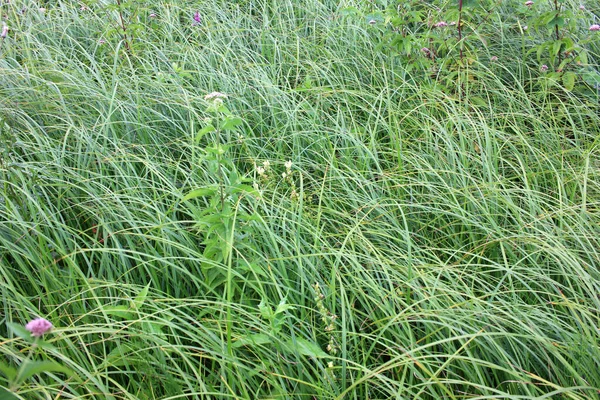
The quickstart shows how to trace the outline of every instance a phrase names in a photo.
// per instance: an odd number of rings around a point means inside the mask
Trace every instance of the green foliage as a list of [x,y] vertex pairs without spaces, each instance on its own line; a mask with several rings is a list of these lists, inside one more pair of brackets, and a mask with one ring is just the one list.
[[391,3],[385,8],[386,24],[390,29],[385,29],[382,38],[382,48],[392,50],[409,71],[422,72],[447,92],[454,93],[463,98],[467,89],[474,96],[481,86],[481,75],[496,62],[504,65],[513,58],[518,59],[534,70],[521,78],[516,84],[527,87],[544,80],[548,83],[555,83],[560,90],[574,91],[586,95],[594,92],[594,84],[589,85],[589,79],[582,79],[594,64],[589,55],[593,48],[594,35],[580,34],[589,28],[591,12],[579,4],[557,1],[550,3],[526,2],[461,1],[450,1],[425,2],[415,1]]
[[[158,1],[41,2],[15,0],[0,3],[0,24],[10,27],[0,46],[0,390],[0,399],[88,398],[93,399],[283,399],[596,398],[600,389],[599,272],[600,138],[598,32],[588,30],[599,10],[595,3],[552,2],[438,1]],[[24,325],[42,314],[56,327],[42,338],[33,338]]]

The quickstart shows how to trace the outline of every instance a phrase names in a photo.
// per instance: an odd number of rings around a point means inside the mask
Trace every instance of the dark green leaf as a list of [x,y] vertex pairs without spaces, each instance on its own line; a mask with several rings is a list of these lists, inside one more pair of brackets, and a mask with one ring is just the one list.
[[287,346],[288,346],[290,350],[296,350],[299,354],[311,357],[328,357],[329,355],[321,349],[319,345],[315,343],[302,338],[296,338],[295,342],[291,340],[287,342]]
[[565,72],[562,78],[563,84],[565,88],[569,91],[571,91],[574,89],[576,78],[576,74],[571,71],[567,71],[569,72]]
[[13,323],[7,323],[8,328],[17,336],[22,338],[28,341],[31,341],[32,339],[31,333],[25,329],[25,327],[19,324]]
[[234,342],[232,345],[233,348],[237,348],[245,346],[252,346],[268,344],[272,342],[271,338],[266,334],[252,334],[254,335],[249,335],[241,338]]
[[0,387],[0,400],[15,400],[19,398],[12,393],[5,389]]
[[236,117],[229,117],[224,119],[221,125],[221,129],[226,130],[230,130],[235,129],[235,128],[243,123],[243,119]]
[[128,320],[131,320],[135,318],[134,314],[128,306],[122,305],[119,305],[115,306],[106,306],[104,307],[104,311],[107,315],[114,316]]
[[193,190],[190,192],[185,196],[184,195],[183,201],[187,201],[198,197],[203,197],[212,196],[217,192],[217,188],[213,187],[208,187],[204,188],[201,188]]
[[29,361],[21,367],[19,378],[21,383],[22,382],[35,375],[45,372],[60,372],[64,373],[68,375],[73,375],[73,371],[68,368],[61,365],[53,361]]

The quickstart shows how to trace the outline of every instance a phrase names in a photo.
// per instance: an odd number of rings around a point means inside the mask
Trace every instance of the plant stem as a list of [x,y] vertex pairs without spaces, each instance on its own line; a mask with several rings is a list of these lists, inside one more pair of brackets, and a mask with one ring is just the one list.
[[127,34],[127,28],[123,15],[121,4],[122,4],[120,0],[116,0],[116,1],[118,8],[118,12],[120,20],[120,28],[122,29],[123,33],[123,38],[127,52],[131,52],[131,48]]

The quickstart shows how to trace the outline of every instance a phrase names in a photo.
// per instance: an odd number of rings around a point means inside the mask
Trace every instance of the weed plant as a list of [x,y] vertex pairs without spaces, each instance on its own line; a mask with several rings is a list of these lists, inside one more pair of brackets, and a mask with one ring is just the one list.
[[[382,20],[387,3],[329,0],[147,1],[93,2],[16,0],[0,4],[1,23],[10,28],[0,42],[0,287],[0,397],[10,399],[86,398],[95,399],[514,399],[537,398],[596,399],[600,391],[600,242],[600,121],[598,94],[577,74],[586,91],[571,90],[567,81],[545,77],[533,53],[522,53],[522,41],[501,31],[481,51],[497,57],[492,64],[482,57],[471,60],[469,75],[454,75],[459,92],[448,90],[451,80],[408,65],[385,47],[392,28]],[[55,329],[38,339],[21,327],[37,316],[51,321]],[[490,11],[488,21],[499,21],[521,3],[511,1]],[[599,71],[597,41],[587,44],[587,71]],[[581,22],[568,35],[584,38],[592,34]],[[594,4],[584,4],[591,25],[600,11]],[[215,105],[212,92],[226,93]]]

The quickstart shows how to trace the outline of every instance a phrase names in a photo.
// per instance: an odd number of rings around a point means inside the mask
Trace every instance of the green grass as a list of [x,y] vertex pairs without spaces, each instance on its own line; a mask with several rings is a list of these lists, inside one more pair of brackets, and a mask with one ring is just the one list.
[[[11,31],[0,47],[0,286],[0,385],[19,399],[75,398],[112,399],[285,399],[509,399],[542,398],[595,399],[600,391],[600,269],[600,174],[598,97],[549,85],[533,62],[519,62],[520,43],[490,43],[506,52],[495,65],[477,60],[463,96],[455,96],[425,74],[407,69],[380,47],[381,33],[362,18],[341,15],[344,7],[365,4],[327,0],[155,2],[141,5],[133,19],[143,25],[129,52],[114,30],[119,15],[98,3],[83,12],[75,2],[51,2],[43,14],[34,2],[22,0],[0,5]],[[210,114],[203,96],[212,91],[225,92],[227,108],[244,120],[238,130],[221,134],[218,140],[228,145],[222,167],[258,184],[261,195],[251,192],[225,199],[233,214],[216,214],[210,227],[201,225],[202,211],[221,208],[208,197],[183,199],[192,190],[223,184],[208,150],[218,138],[213,133],[194,141]],[[56,325],[41,348],[20,337],[9,324],[23,325],[39,315]],[[72,370],[70,374],[48,371],[34,374],[15,386],[6,371],[34,360],[52,360]],[[267,179],[258,179],[254,164],[271,163]],[[293,163],[291,180],[280,177],[287,160]],[[193,12],[202,14],[203,25],[191,27]],[[597,44],[591,44],[590,65],[598,56]],[[218,234],[220,223],[231,224],[226,236]],[[209,251],[213,238],[225,255]]]

